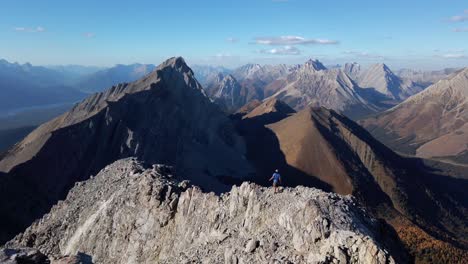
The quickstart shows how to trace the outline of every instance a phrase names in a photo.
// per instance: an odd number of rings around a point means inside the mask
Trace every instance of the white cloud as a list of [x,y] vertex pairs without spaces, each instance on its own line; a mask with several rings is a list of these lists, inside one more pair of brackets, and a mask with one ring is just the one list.
[[452,31],[457,32],[468,32],[468,28],[456,28]]
[[449,21],[454,22],[459,22],[468,21],[468,16],[464,15],[456,15],[458,16],[453,16],[449,18]]
[[254,40],[254,44],[269,45],[306,45],[317,44],[321,45],[338,44],[339,42],[335,40],[323,39],[307,39],[303,37],[299,36],[280,36],[278,37],[256,37]]
[[385,59],[385,57],[381,55],[377,54],[370,53],[365,51],[359,51],[349,50],[342,53],[349,55],[350,55],[361,58],[379,59]]
[[223,53],[219,53],[215,55],[215,57],[220,59],[224,58],[228,58],[233,57],[233,55],[229,53],[227,53],[221,52]]
[[446,54],[440,55],[440,57],[450,59],[456,59],[467,58],[467,56],[465,54],[461,53],[448,53]]
[[238,42],[240,40],[238,38],[230,37],[226,39],[227,42],[234,43]]
[[46,30],[45,28],[41,26],[38,26],[34,28],[28,27],[16,27],[12,30],[19,32],[37,33],[45,32]]
[[465,9],[464,12],[464,14],[460,15],[456,15],[449,18],[448,21],[451,22],[461,22],[468,21],[468,9]]
[[285,47],[269,49],[260,50],[259,53],[269,54],[276,55],[297,55],[301,54],[301,51],[295,47],[291,46],[283,46]]
[[89,38],[94,38],[96,36],[95,33],[89,32],[87,32],[83,34],[84,37]]

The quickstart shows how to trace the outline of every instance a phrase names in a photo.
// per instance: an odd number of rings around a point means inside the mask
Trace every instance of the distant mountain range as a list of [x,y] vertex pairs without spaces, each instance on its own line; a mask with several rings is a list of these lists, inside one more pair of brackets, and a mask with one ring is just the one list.
[[[374,64],[365,69],[357,63],[347,63],[343,66],[335,65],[328,70],[319,60],[310,60],[302,65],[270,65],[248,64],[232,70],[213,67],[197,67],[200,72],[196,76],[203,76],[202,84],[206,90],[208,95],[224,109],[229,112],[234,112],[253,100],[263,100],[272,96],[284,101],[297,110],[301,109],[308,105],[319,105],[341,111],[346,115],[354,119],[359,119],[393,107],[410,96],[420,92],[435,81],[446,76],[453,69],[447,69],[442,71],[422,72],[403,70],[399,72],[403,75],[398,77],[386,64]],[[226,84],[230,85],[225,89],[221,88]],[[225,91],[222,93],[216,93],[216,91]]]
[[0,60],[0,112],[14,110],[20,108],[43,105],[47,105],[68,102],[74,102],[84,98],[86,94],[74,88],[64,84],[65,76],[53,70],[44,67],[27,64],[10,63],[5,60]]
[[2,95],[0,98],[0,115],[2,111],[16,111],[22,108],[36,107],[75,102],[84,98],[87,93],[101,91],[119,83],[134,81],[151,72],[156,67],[153,65],[136,64],[128,65],[117,65],[114,67],[105,69],[97,67],[73,65],[57,66],[34,66],[28,63],[24,64],[12,63],[5,60],[0,60],[0,88]]
[[[193,196],[202,190],[188,192],[186,201],[174,199],[168,205],[160,202],[173,196],[177,189],[169,186],[144,185],[159,175],[148,172],[147,179],[139,183],[136,176],[143,171],[127,161],[109,171],[109,165],[117,160],[133,157],[143,164],[165,164],[171,166],[181,181],[187,180],[207,192],[222,193],[247,180],[266,185],[273,170],[279,169],[284,178],[284,186],[306,186],[355,197],[353,201],[364,208],[371,221],[388,253],[404,263],[413,258],[417,262],[427,259],[448,263],[468,257],[465,250],[468,246],[466,223],[468,203],[466,192],[468,181],[462,177],[452,177],[450,173],[440,173],[420,159],[401,156],[377,140],[360,125],[343,115],[352,105],[373,106],[372,102],[360,95],[365,89],[378,90],[374,88],[362,88],[341,68],[328,69],[315,59],[294,67],[250,65],[229,74],[217,73],[219,86],[205,91],[183,58],[170,58],[138,80],[113,86],[104,91],[90,95],[66,113],[38,127],[20,142],[3,154],[0,160],[0,211],[4,212],[0,222],[0,241],[4,242],[18,235],[15,240],[23,246],[53,247],[60,256],[71,252],[55,244],[61,241],[79,252],[81,245],[104,245],[108,238],[102,235],[90,238],[93,228],[102,216],[116,215],[106,211],[107,204],[128,204],[133,210],[129,216],[146,213],[127,201],[139,201],[156,210],[186,204],[185,210],[165,214],[168,220],[155,224],[153,228],[161,228],[192,211],[195,201],[206,204]],[[267,190],[242,187],[228,195],[207,194],[203,199],[228,202],[229,213],[217,214],[215,209],[210,217],[228,222],[234,214],[237,204],[244,204],[242,226],[249,225],[251,212],[272,211],[270,205],[254,203],[258,193]],[[407,101],[443,90],[436,98],[450,102],[442,107],[449,117],[463,113],[466,70],[448,79],[440,81],[425,91],[411,97]],[[271,87],[272,96],[250,101],[229,117],[218,105],[241,106],[237,100],[253,94],[258,83]],[[78,188],[98,182],[93,175],[111,173],[117,180],[123,168],[128,168],[128,184],[114,182],[90,188]],[[80,223],[62,224],[61,216],[81,212],[94,212]],[[124,231],[139,226],[126,217],[112,218],[108,222]],[[70,197],[65,204],[76,204],[77,212],[58,201],[65,199],[70,189],[94,190],[76,199]],[[125,185],[143,189],[134,200],[121,199]],[[282,197],[288,192],[302,198],[305,192],[299,187],[270,197]],[[107,192],[105,197],[94,191],[114,185],[120,193]],[[318,221],[321,231],[331,224],[329,219]],[[193,243],[193,238],[180,235],[180,243]],[[290,222],[285,215],[278,215],[281,223],[288,227]],[[59,220],[52,220],[51,215],[43,216],[58,202],[52,213]],[[25,233],[19,234],[38,218],[42,219]],[[102,251],[90,251],[105,257],[109,252],[106,246]],[[124,247],[135,245],[123,238]],[[202,248],[220,247],[209,243]],[[414,109],[424,114],[426,107]],[[449,124],[459,124],[458,117]],[[311,201],[318,209],[321,203]],[[399,115],[389,120],[396,120],[405,115]],[[96,241],[83,244],[76,241]],[[416,102],[429,102],[427,98]],[[297,215],[304,215],[304,211],[298,211]],[[376,73],[390,74],[385,70]],[[398,93],[383,96],[390,98]],[[132,197],[134,193],[124,192]],[[324,106],[339,108],[334,110]]]
[[348,75],[342,69],[327,69],[318,61],[311,60],[302,65],[298,65],[284,80],[283,87],[274,93],[272,97],[279,99],[288,104],[296,110],[301,110],[309,106],[321,106],[341,111],[351,117],[365,114],[374,113],[378,109],[372,103],[365,100],[359,93],[358,87]]
[[395,149],[402,152],[426,158],[437,158],[454,162],[468,164],[468,67],[453,73],[448,77],[432,85],[422,92],[411,97],[399,105],[372,118],[362,121],[363,125],[369,129],[375,136]]

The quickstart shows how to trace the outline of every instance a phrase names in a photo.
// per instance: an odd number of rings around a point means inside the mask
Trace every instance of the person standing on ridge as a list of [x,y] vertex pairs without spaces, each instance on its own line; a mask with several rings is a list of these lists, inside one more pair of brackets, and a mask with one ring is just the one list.
[[272,176],[269,180],[270,181],[274,180],[273,181],[274,192],[277,193],[278,184],[281,183],[281,176],[278,171],[278,169],[276,169]]

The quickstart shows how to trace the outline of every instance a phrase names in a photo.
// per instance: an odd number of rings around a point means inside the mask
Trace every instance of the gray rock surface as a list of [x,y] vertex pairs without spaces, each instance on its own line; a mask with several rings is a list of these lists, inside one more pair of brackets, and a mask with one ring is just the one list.
[[385,263],[394,263],[393,259],[377,240],[376,222],[358,207],[351,196],[342,196],[307,187],[286,188],[276,195],[272,189],[246,183],[219,196],[212,193],[205,193],[172,175],[169,167],[158,165],[147,169],[133,158],[117,161],[106,167],[95,177],[75,185],[65,201],[59,202],[49,213],[6,245],[10,247],[25,245],[39,249],[53,259],[66,255],[74,255],[80,252],[90,256],[95,263]]
[[277,84],[281,87],[272,97],[282,100],[296,110],[299,111],[309,106],[321,106],[343,112],[348,116],[352,118],[376,112],[378,108],[359,94],[359,88],[353,80],[341,69],[327,69],[318,61],[309,60],[303,65],[299,65],[293,72],[289,74],[284,82]]
[[381,63],[377,64],[373,64],[367,69],[363,71],[358,75],[356,80],[359,86],[365,89],[374,89],[378,92],[390,98],[398,101],[402,101],[407,98],[423,90],[425,88],[407,79],[403,80],[392,72],[387,65]]

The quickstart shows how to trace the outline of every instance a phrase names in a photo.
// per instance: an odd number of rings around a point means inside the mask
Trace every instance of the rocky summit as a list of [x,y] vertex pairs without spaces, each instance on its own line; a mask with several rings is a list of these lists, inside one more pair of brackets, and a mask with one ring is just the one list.
[[382,244],[378,223],[359,207],[351,196],[343,196],[305,187],[286,188],[275,194],[273,190],[249,183],[244,183],[219,196],[213,193],[207,193],[172,174],[170,167],[160,165],[146,166],[135,159],[127,158],[116,162],[106,167],[96,176],[84,182],[77,183],[65,200],[58,203],[49,213],[7,244],[10,249],[28,247],[38,249],[53,262],[71,256],[87,256],[94,263],[395,263],[394,259]]

